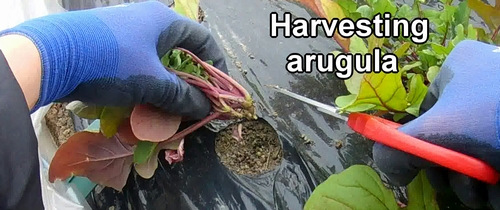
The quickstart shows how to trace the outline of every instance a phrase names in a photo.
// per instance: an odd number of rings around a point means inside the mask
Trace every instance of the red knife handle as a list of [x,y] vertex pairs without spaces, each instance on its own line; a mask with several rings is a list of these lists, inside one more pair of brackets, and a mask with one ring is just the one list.
[[498,172],[487,164],[475,158],[430,143],[413,137],[397,130],[400,124],[375,116],[362,113],[350,113],[347,124],[350,128],[369,139],[387,146],[394,148],[430,161],[442,166],[456,171],[490,184],[496,184],[500,178]]

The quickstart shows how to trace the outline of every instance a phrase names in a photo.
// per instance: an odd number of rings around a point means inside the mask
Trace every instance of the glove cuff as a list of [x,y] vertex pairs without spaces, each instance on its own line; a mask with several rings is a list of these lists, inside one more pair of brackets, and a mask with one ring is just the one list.
[[[31,111],[34,112],[39,108],[66,96],[70,93],[82,82],[105,76],[100,74],[111,74],[115,73],[118,66],[118,47],[114,36],[104,23],[101,22],[97,17],[81,12],[64,13],[47,16],[30,20],[14,27],[0,32],[0,36],[12,34],[17,34],[22,35],[30,39],[38,48],[41,58],[42,71],[41,90],[39,100]],[[97,68],[96,63],[99,63],[99,67],[107,69],[106,73],[91,69]],[[81,25],[74,25],[78,23]]]

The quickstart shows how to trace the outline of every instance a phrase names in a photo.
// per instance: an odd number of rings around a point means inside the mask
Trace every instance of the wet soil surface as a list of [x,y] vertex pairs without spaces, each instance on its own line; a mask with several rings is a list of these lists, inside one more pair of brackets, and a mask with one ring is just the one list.
[[[231,125],[217,135],[215,145],[215,150],[223,165],[232,171],[238,174],[251,175],[259,175],[272,170],[281,163],[282,157],[282,147],[277,134],[273,127],[263,120],[256,121],[248,121]],[[234,135],[238,130],[241,126],[241,138]]]
[[75,132],[73,120],[71,116],[71,112],[64,107],[68,104],[66,103],[54,103],[48,111],[45,117],[46,123],[48,128],[52,135],[56,145],[58,147],[63,143],[67,141],[69,137],[71,137]]

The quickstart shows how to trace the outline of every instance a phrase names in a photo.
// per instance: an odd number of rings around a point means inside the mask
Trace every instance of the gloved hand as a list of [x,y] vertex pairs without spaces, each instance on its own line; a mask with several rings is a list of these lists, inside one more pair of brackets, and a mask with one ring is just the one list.
[[42,80],[40,97],[32,112],[43,106],[55,101],[71,101],[76,100],[106,106],[130,106],[147,103],[162,108],[166,111],[195,119],[200,119],[208,115],[211,108],[210,102],[202,92],[166,70],[159,60],[173,47],[182,47],[192,52],[204,60],[213,60],[214,66],[227,73],[227,69],[223,53],[208,30],[200,24],[182,16],[158,1],[149,1],[140,3],[125,4],[116,6],[69,12],[46,16],[30,20],[12,28],[2,31],[0,35],[19,34],[26,36],[33,41],[39,50],[42,61]]
[[[446,59],[438,75],[431,85],[421,108],[421,116],[401,126],[399,130],[407,134],[443,147],[480,159],[500,171],[500,128],[500,48],[476,41],[467,40],[459,43]],[[441,167],[417,157],[376,143],[373,148],[373,155],[376,166],[396,185],[408,185],[421,169],[426,169],[429,181],[437,191],[452,189],[464,204],[471,208],[479,208],[488,203],[495,209],[500,209],[500,185],[492,186],[466,176]]]

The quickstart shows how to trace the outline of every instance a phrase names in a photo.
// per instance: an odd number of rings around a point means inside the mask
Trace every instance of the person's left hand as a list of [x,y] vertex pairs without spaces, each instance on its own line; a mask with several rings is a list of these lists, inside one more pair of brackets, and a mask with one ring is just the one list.
[[70,101],[77,100],[103,106],[130,106],[147,103],[161,108],[168,112],[197,119],[201,119],[209,114],[211,107],[210,102],[202,92],[165,69],[160,60],[168,51],[175,47],[182,47],[194,53],[203,60],[211,60],[217,68],[227,73],[227,69],[223,53],[210,33],[204,26],[180,15],[162,3],[155,1],[149,1],[94,9],[68,12],[46,16],[30,20],[12,28],[2,31],[0,35],[19,34],[27,37],[33,41],[40,52],[42,64],[42,77],[40,97],[32,112],[43,106],[55,101]]

